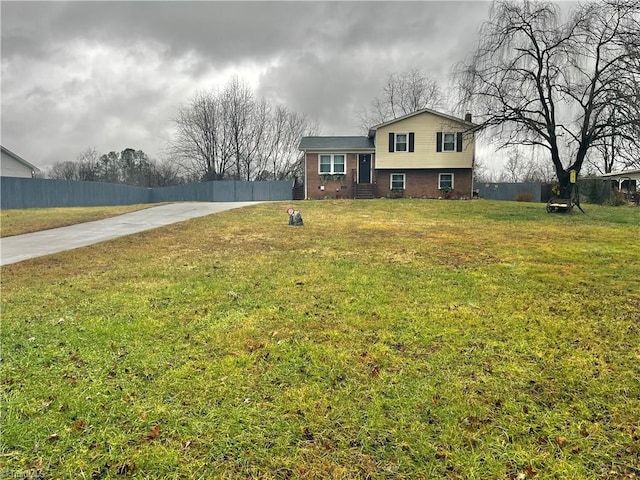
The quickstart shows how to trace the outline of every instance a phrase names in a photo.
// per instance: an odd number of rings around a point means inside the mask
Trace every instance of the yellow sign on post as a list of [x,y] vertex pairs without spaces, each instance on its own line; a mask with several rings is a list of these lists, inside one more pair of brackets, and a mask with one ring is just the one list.
[[575,170],[571,170],[570,173],[570,182],[571,184],[575,184],[576,182],[577,175]]

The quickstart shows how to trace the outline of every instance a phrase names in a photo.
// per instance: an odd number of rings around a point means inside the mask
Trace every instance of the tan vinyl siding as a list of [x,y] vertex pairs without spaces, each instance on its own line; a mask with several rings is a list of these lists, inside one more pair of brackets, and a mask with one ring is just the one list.
[[[425,111],[424,113],[402,120],[380,128],[376,132],[376,168],[381,169],[404,168],[472,168],[474,153],[474,143],[473,134],[465,134],[463,138],[462,152],[436,152],[436,132],[463,132],[467,127],[463,124],[430,113]],[[400,133],[415,132],[415,152],[396,152],[390,153],[388,147],[389,132]]]

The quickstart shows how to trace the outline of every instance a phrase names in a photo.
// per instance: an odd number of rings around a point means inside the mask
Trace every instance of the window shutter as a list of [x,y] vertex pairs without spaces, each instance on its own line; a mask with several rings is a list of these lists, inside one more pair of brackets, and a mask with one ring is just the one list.
[[438,152],[442,152],[442,145],[443,133],[441,132],[437,132],[436,135],[436,151]]
[[463,134],[462,132],[458,132],[456,135],[456,151],[458,152],[462,152],[462,146]]
[[414,132],[410,132],[409,135],[409,142],[408,151],[410,152],[414,152],[415,137],[415,133]]
[[392,132],[390,132],[389,135],[389,152],[394,152],[395,148],[395,134]]

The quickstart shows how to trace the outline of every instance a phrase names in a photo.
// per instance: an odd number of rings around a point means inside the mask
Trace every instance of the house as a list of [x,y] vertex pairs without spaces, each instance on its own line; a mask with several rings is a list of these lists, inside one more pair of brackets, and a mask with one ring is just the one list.
[[472,197],[472,173],[475,149],[474,125],[469,113],[464,120],[429,109],[423,109],[410,114],[372,127],[366,136],[354,136],[302,137],[299,148],[304,154],[304,176],[305,198],[315,199],[332,198],[369,198],[391,196],[407,196],[423,198],[457,197]]
[[611,192],[611,188],[613,188],[622,194],[627,201],[633,202],[637,205],[640,205],[640,191],[639,187],[640,181],[640,169],[628,169],[630,170],[618,171],[600,175],[600,178],[610,183],[609,193]]
[[617,182],[618,191],[625,191],[629,193],[637,191],[638,182],[640,182],[640,169],[629,169],[631,170],[613,172],[601,175],[600,178],[606,179]]
[[0,176],[5,177],[12,177],[31,178],[35,176],[39,169],[30,163],[20,157],[3,146],[0,146],[1,151],[0,164]]

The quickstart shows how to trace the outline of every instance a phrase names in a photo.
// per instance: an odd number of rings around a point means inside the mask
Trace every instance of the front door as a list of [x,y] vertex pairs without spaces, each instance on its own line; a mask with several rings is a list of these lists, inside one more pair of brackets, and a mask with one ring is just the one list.
[[371,154],[359,154],[358,171],[358,184],[367,184],[371,182]]

